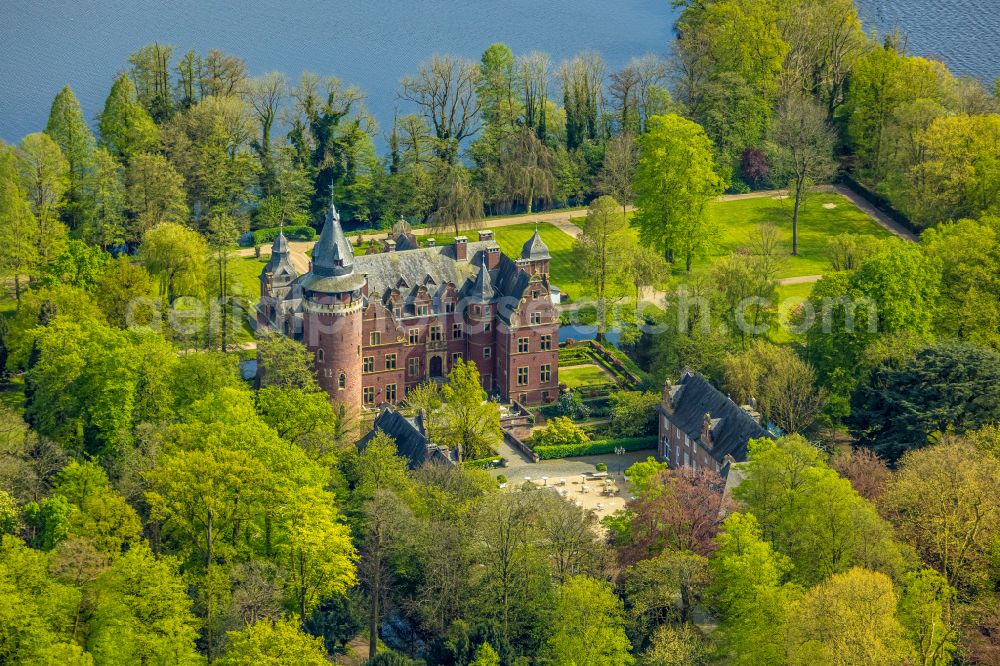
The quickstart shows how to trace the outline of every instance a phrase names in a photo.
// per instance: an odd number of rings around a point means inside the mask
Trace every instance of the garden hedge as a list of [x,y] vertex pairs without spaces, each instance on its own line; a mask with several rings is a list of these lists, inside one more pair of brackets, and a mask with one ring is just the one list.
[[600,440],[571,445],[545,446],[534,448],[535,453],[543,460],[593,455],[612,454],[616,448],[623,448],[627,451],[634,451],[655,448],[657,443],[657,436],[641,437]]
[[487,469],[500,466],[503,460],[502,456],[497,456],[493,457],[474,460],[463,461],[463,465],[468,468]]
[[[308,225],[298,225],[296,226],[287,226],[283,228],[283,233],[288,240],[295,241],[311,241],[315,239],[317,235],[315,229]],[[281,230],[279,227],[273,227],[259,229],[253,232],[253,241],[255,245],[265,245],[273,242]]]

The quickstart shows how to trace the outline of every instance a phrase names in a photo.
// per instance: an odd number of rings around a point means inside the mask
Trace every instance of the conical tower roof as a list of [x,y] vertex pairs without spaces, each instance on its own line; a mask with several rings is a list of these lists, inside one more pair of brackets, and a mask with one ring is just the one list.
[[469,296],[472,302],[481,304],[491,302],[495,296],[495,292],[489,272],[486,265],[486,261],[484,256],[476,279],[469,293]]
[[312,258],[313,267],[312,272],[318,276],[329,277],[335,277],[353,274],[354,258],[352,246],[346,237],[340,223],[340,219],[332,200],[319,238],[314,247]]
[[270,274],[275,275],[286,274],[296,278],[297,274],[290,258],[288,241],[281,230],[272,244],[272,251],[270,259],[262,271],[262,275]]
[[548,248],[540,237],[537,226],[536,226],[534,234],[523,246],[521,254],[521,259],[532,260],[541,260],[552,259]]

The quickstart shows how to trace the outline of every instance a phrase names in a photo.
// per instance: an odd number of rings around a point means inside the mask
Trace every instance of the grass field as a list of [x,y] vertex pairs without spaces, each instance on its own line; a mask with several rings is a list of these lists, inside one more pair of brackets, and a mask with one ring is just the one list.
[[230,259],[229,265],[231,278],[239,287],[238,295],[244,297],[251,303],[255,304],[259,301],[260,293],[260,287],[259,276],[264,266],[269,259],[269,254],[258,259],[252,256],[248,257],[241,257],[235,256]]
[[[572,251],[574,239],[560,229],[548,223],[539,223],[538,228],[540,236],[548,247],[552,258],[550,269],[552,282],[568,295],[573,300],[578,299],[584,291],[583,277],[579,267],[575,262]],[[495,237],[504,254],[512,258],[519,257],[523,245],[535,232],[535,223],[526,223],[494,228]],[[453,243],[454,234],[439,234],[434,236],[436,243],[440,245]],[[473,230],[466,233],[471,242],[477,238],[477,231]]]
[[[709,204],[706,214],[713,229],[711,246],[704,256],[693,259],[692,274],[709,271],[713,263],[739,249],[748,245],[756,226],[770,222],[778,227],[788,257],[778,275],[780,278],[823,274],[829,267],[826,252],[827,238],[844,233],[860,234],[883,238],[892,236],[846,198],[836,193],[816,193],[807,198],[800,209],[798,236],[799,256],[791,257],[791,226],[792,204],[790,199],[777,199],[769,197],[752,198],[732,201],[716,201]],[[673,270],[674,277],[683,279],[686,275],[683,261],[678,261]]]
[[583,386],[603,384],[613,381],[613,377],[607,373],[604,369],[596,365],[589,364],[568,367],[559,369],[559,382],[566,384],[568,388],[573,389]]

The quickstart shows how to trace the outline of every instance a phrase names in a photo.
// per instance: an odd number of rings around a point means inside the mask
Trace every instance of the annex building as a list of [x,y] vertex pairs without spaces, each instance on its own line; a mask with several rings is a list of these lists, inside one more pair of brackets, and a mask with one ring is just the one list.
[[665,384],[659,409],[659,456],[673,467],[689,466],[695,468],[707,468],[724,473],[730,464],[746,461],[748,442],[752,439],[771,438],[772,434],[760,424],[760,415],[749,406],[739,406],[698,373],[686,370],[675,384],[669,380]]
[[281,233],[273,243],[271,259],[261,273],[257,321],[262,330],[272,329],[300,341],[313,353],[318,382],[332,397],[354,407],[374,407],[401,402],[408,390],[429,379],[443,378],[459,359],[475,361],[485,390],[502,400],[536,403],[558,399],[558,313],[553,303],[549,278],[551,254],[536,230],[515,260],[503,255],[491,231],[479,231],[476,242],[459,235],[451,245],[436,246],[431,239],[421,248],[405,223],[397,225],[373,252],[357,256],[344,232],[335,206],[331,203],[306,274],[298,275],[290,260],[288,241]]

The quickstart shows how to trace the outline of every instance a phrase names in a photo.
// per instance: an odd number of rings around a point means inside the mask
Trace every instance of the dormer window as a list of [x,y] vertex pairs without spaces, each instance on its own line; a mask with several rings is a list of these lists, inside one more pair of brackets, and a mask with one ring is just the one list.
[[416,308],[418,316],[427,316],[429,313],[429,305],[420,305]]

